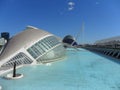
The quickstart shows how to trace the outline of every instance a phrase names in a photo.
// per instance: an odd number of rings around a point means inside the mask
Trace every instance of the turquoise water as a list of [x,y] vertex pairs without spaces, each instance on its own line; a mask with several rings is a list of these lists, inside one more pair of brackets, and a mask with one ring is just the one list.
[[50,66],[43,65],[31,66],[24,67],[17,70],[17,72],[24,74],[24,76],[22,79],[14,80],[6,80],[2,78],[0,78],[0,84],[3,88],[3,90],[120,90],[120,64],[113,61],[117,61],[117,60],[110,58],[103,57],[94,53],[88,51],[83,49],[80,49],[80,51],[70,50],[68,50],[67,54],[67,58],[63,60],[52,63],[52,65]]

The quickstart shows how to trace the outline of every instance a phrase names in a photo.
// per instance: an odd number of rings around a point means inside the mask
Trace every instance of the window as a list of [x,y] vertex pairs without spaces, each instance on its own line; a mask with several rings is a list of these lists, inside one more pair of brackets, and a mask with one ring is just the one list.
[[[21,52],[15,56],[3,65],[2,66],[2,67],[7,66],[11,67],[12,65],[13,67],[14,63],[15,61],[17,66],[22,64],[29,64],[33,62],[30,58],[25,55],[25,54]],[[29,62],[30,63],[28,63],[28,62]]]
[[56,37],[52,36],[48,36],[50,37],[47,37],[39,41],[29,48],[27,50],[31,56],[35,59],[37,58],[44,53],[50,49],[58,44],[59,44],[59,42]]

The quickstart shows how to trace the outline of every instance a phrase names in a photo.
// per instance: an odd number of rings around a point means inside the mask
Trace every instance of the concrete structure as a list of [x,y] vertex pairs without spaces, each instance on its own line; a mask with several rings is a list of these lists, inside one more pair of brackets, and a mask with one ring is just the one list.
[[86,49],[90,51],[102,54],[112,57],[119,59],[120,59],[120,50],[118,49],[113,49],[111,48],[112,49],[108,48],[94,47],[84,47],[84,49]]
[[26,64],[34,64],[45,63],[57,60],[57,59],[65,56],[65,50],[59,38],[52,34],[43,30],[41,30],[37,28],[29,26],[25,30],[18,34],[12,37],[9,41],[4,49],[5,50],[1,53],[0,60],[0,67],[13,67],[15,61],[16,63],[17,67],[18,66]]
[[1,34],[1,38],[4,38],[5,40],[9,41],[10,36],[9,32],[2,32]]
[[0,38],[0,46],[2,46],[6,44],[7,42],[8,41],[3,38]]
[[120,45],[120,36],[116,36],[118,37],[113,37],[105,39],[99,40],[95,42],[95,45],[114,45],[116,44]]

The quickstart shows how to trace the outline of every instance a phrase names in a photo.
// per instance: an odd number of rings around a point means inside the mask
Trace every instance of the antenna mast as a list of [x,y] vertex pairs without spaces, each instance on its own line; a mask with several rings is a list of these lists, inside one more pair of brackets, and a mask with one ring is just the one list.
[[83,45],[84,41],[84,22],[82,22],[82,26],[80,30],[77,34],[75,39],[77,40],[75,41],[79,40],[80,34],[82,39],[81,38],[82,42]]

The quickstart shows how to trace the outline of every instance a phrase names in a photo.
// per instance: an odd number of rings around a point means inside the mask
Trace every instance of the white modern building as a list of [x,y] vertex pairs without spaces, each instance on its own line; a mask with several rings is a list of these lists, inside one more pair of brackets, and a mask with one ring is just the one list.
[[105,39],[99,40],[95,42],[95,45],[112,45],[116,44],[120,45],[120,36],[116,36],[118,37],[113,37]]
[[60,40],[61,39],[52,34],[43,30],[41,30],[37,28],[30,26],[27,27],[27,28],[20,33],[19,33],[11,38],[7,44],[5,48],[1,54],[0,57],[0,67],[9,66],[10,66],[10,67],[14,65],[14,63],[15,61],[17,66],[24,64],[22,65],[27,64],[32,64],[37,63],[35,64],[44,63],[55,61],[59,58],[61,58],[65,56],[65,50]]

